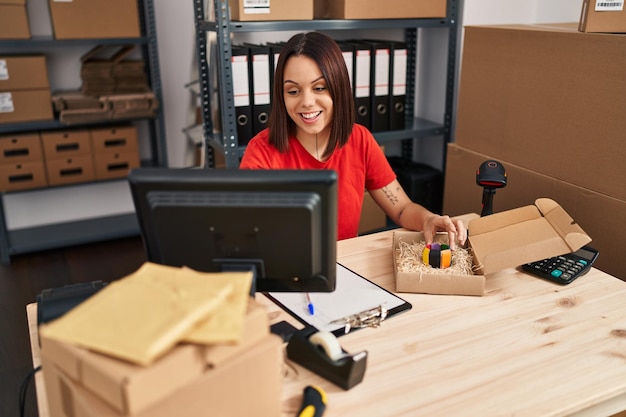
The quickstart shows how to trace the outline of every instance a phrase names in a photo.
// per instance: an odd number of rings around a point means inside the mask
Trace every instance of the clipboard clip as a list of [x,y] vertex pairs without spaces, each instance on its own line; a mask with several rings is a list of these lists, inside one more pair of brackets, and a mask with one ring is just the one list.
[[362,312],[346,316],[340,319],[333,320],[330,324],[343,324],[345,334],[349,333],[351,329],[369,327],[373,327],[375,328],[380,326],[387,316],[388,312],[387,308],[383,305],[363,311]]

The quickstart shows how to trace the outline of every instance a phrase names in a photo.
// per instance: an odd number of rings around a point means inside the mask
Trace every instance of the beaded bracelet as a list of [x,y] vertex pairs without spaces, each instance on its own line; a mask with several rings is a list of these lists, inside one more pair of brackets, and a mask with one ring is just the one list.
[[452,255],[448,245],[436,243],[433,243],[426,246],[423,252],[423,260],[424,264],[432,266],[434,268],[448,268],[451,264],[451,259]]

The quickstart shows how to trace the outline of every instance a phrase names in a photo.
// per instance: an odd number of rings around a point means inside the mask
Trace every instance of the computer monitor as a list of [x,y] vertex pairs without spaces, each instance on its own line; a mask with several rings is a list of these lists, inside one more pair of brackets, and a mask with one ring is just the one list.
[[260,292],[332,292],[335,288],[336,276],[337,202],[337,175],[334,171],[316,170],[256,170],[161,168],[136,168],[129,173],[129,182],[148,261],[169,266],[186,266],[198,271],[211,272],[242,270],[253,270],[255,277],[253,287]]

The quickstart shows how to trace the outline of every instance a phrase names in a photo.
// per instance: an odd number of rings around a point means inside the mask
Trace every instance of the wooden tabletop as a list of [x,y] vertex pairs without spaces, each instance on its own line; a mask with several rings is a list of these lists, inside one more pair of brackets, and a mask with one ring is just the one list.
[[[399,294],[414,306],[411,311],[392,317],[380,327],[360,330],[339,338],[342,347],[351,353],[368,350],[368,363],[364,381],[347,392],[292,362],[288,367],[284,392],[284,416],[294,416],[300,404],[303,388],[308,384],[318,384],[328,393],[328,405],[324,417],[445,416],[608,416],[626,409],[626,283],[595,269],[565,287],[531,276],[518,269],[509,269],[488,277],[483,297],[416,294]],[[338,242],[338,260],[349,268],[391,291],[395,289],[392,262],[392,230]],[[284,318],[284,314],[276,310],[274,319]]]
[[[293,417],[300,406],[303,388],[310,383],[321,386],[329,397],[324,417],[487,416],[608,416],[626,409],[626,283],[596,269],[564,287],[533,277],[517,269],[509,269],[488,277],[483,297],[416,294],[399,294],[414,306],[411,310],[388,319],[381,327],[359,330],[339,338],[342,348],[351,353],[368,351],[367,369],[362,383],[346,391],[290,361],[285,364],[284,404],[283,417]],[[347,267],[391,291],[395,289],[392,262],[392,230],[338,242],[338,260]],[[273,321],[293,320],[269,300],[267,304]],[[40,417],[48,417],[45,396],[40,379],[37,384]],[[36,304],[28,306],[32,337],[36,341]],[[38,364],[38,346],[33,342],[34,361]]]

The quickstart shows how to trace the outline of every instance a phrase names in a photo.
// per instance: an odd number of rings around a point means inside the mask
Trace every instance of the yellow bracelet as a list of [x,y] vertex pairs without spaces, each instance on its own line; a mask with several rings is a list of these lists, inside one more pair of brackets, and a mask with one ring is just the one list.
[[423,260],[424,264],[432,266],[434,268],[448,268],[451,264],[451,251],[448,245],[436,243],[433,243],[426,246],[423,252]]

